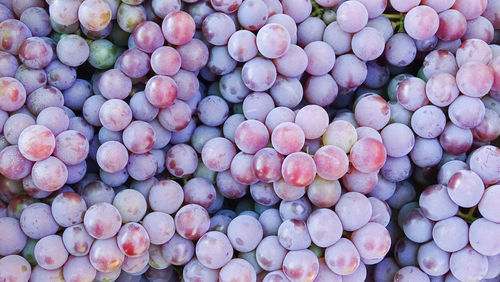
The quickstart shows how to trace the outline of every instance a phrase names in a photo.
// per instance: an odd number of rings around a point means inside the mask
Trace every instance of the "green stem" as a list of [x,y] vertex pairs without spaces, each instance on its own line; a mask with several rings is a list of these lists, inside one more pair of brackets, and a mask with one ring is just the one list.
[[400,20],[404,18],[404,14],[400,13],[401,14],[384,14],[382,15],[391,20]]
[[463,219],[470,224],[471,223],[477,219],[477,218],[473,216],[473,214],[475,211],[476,207],[473,207],[466,213],[459,211],[458,210],[457,216],[458,216]]

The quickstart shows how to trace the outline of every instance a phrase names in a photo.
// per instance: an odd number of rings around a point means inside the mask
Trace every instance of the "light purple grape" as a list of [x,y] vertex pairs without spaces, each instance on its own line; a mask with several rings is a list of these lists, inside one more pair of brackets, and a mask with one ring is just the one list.
[[359,267],[360,261],[360,256],[356,248],[352,242],[345,238],[341,238],[334,244],[325,249],[325,261],[329,268],[335,273],[341,275],[347,275],[351,274]]
[[34,255],[37,263],[42,267],[48,270],[53,270],[63,266],[68,258],[68,253],[64,246],[63,242],[61,237],[57,235],[50,235],[39,240],[36,244],[34,250]]
[[168,263],[175,265],[184,265],[188,263],[192,258],[194,254],[195,250],[195,245],[194,247],[193,241],[186,239],[176,234],[169,240],[169,241],[162,246],[162,252],[163,256]]
[[470,226],[469,233],[469,238],[470,244],[474,250],[483,255],[488,256],[492,256],[496,255],[500,253],[500,243],[496,234],[500,233],[500,224],[493,222],[483,218],[479,218],[473,222]]
[[0,259],[0,279],[7,281],[7,279],[11,279],[15,281],[29,281],[32,269],[29,263],[24,257],[17,255],[9,255]]
[[83,224],[78,224],[70,227],[66,228],[62,235],[62,239],[65,247],[72,256],[86,256],[89,252],[91,246],[95,239],[89,235],[85,229]]
[[450,259],[450,270],[452,274],[456,277],[461,280],[480,280],[486,275],[488,267],[488,261],[486,257],[473,250],[471,247],[466,247],[461,250],[451,254]]
[[198,241],[196,245],[196,254],[197,258],[202,265],[210,269],[217,269],[229,262],[233,254],[233,250],[229,240],[225,234],[221,232],[215,231],[210,231],[202,236]]

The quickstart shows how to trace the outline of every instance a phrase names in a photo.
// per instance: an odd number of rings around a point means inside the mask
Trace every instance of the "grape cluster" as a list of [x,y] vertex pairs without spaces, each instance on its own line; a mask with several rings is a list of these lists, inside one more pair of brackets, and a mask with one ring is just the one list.
[[0,281],[262,281],[269,282],[400,281],[498,281],[500,275],[500,40],[500,0],[173,0],[0,0]]

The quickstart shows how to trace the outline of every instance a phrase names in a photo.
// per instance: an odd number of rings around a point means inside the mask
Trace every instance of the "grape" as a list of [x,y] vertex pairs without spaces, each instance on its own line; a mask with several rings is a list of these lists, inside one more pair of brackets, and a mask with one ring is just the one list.
[[394,281],[396,282],[409,281],[423,281],[421,282],[427,281],[425,282],[430,281],[429,276],[428,276],[422,271],[418,268],[414,266],[406,266],[397,271],[394,276]]
[[48,107],[41,111],[37,117],[36,121],[38,125],[44,126],[50,129],[52,133],[56,136],[68,129],[69,123],[69,118],[65,111],[61,108],[57,107]]
[[[245,86],[241,77],[241,70],[242,69],[238,68],[233,71],[227,74],[222,76],[219,82],[219,88],[220,94],[226,101],[234,103],[238,103],[243,101],[246,96],[250,93],[250,90]],[[210,96],[215,96],[214,94]]]
[[[126,147],[122,144],[116,141],[109,141],[102,144],[97,151],[96,160],[100,168],[109,173],[114,173],[119,171],[125,168],[129,159],[128,153]],[[115,157],[112,159],[107,157],[111,155]]]
[[419,136],[425,138],[435,138],[439,136],[443,131],[445,127],[446,123],[446,117],[441,109],[435,106],[431,105],[427,105],[420,108],[412,114],[411,122],[411,126],[414,132]]
[[304,46],[304,51],[308,58],[308,64],[306,70],[309,74],[318,76],[327,74],[333,67],[335,63],[335,54],[333,48],[328,44],[322,41],[314,41]]
[[340,28],[345,32],[354,33],[359,31],[366,26],[368,19],[368,12],[365,6],[361,3],[353,0],[354,1],[347,1],[339,5],[337,12],[337,22]]
[[294,0],[284,0],[286,1],[282,1],[282,3],[283,13],[289,16],[297,23],[299,23],[305,20],[311,13],[312,9],[312,5],[310,1],[299,1],[301,2]]
[[43,238],[38,241],[35,246],[34,253],[37,264],[45,269],[49,270],[53,270],[63,266],[66,261],[68,257],[68,253],[65,248],[61,237],[57,235],[50,235]]
[[196,95],[199,90],[199,82],[195,74],[191,72],[183,70],[178,71],[173,77],[173,78],[177,85],[178,89],[178,98],[187,102],[191,99],[195,98]]
[[366,173],[372,173],[378,171],[384,165],[386,158],[386,151],[384,145],[379,141],[375,139],[371,138],[363,138],[356,142],[351,149],[350,154],[350,160],[352,164],[355,168],[361,172]]
[[189,204],[179,209],[175,217],[175,221],[177,233],[181,236],[187,239],[191,240],[200,238],[202,235],[208,231],[210,220],[206,209],[196,204]]
[[426,91],[427,97],[430,101],[432,103],[437,106],[442,107],[450,105],[459,95],[459,90],[457,86],[456,81],[454,76],[448,73],[439,73],[432,76],[428,81],[426,85]]
[[238,152],[240,153],[236,154],[231,163],[230,171],[233,177],[237,182],[248,185],[256,183],[258,180],[256,177],[252,167],[253,155],[247,154],[242,152]]
[[410,9],[406,15],[404,21],[404,27],[407,34],[411,37],[417,40],[425,40],[433,36],[437,32],[440,25],[440,22],[444,22],[444,19],[440,21],[440,17],[438,15],[435,10],[427,6],[418,6]]
[[265,59],[260,57],[257,57],[249,61],[244,64],[242,70],[242,79],[246,87],[254,91],[264,91],[268,89],[273,85],[276,80],[276,69],[270,60]]
[[309,17],[297,26],[297,33],[298,45],[305,46],[312,42],[317,41],[321,41],[323,36],[324,31],[326,26],[325,22],[319,18],[313,17]]
[[[12,55],[6,52],[0,51],[0,60],[2,68],[0,68],[0,75],[3,77],[14,77],[15,75],[19,70],[19,64],[16,58]],[[42,79],[43,81],[43,76]]]
[[97,239],[108,239],[116,235],[120,229],[122,220],[121,216],[119,212],[115,207],[108,203],[103,202],[90,206],[85,214],[83,222],[88,233],[93,237]]
[[28,27],[22,22],[18,20],[14,19],[8,19],[0,23],[0,38],[2,43],[0,45],[0,51],[4,51],[9,53],[13,55],[18,55],[19,51],[21,45],[24,41],[32,36],[32,34]]
[[350,51],[351,49],[351,45],[352,35],[349,33],[342,30],[338,22],[334,21],[327,26],[324,31],[323,36],[323,41],[329,44],[333,49],[336,55],[341,55]]
[[458,65],[460,67],[466,63],[476,61],[474,62],[479,62],[485,64],[489,64],[493,58],[492,50],[489,45],[485,42],[479,39],[470,39],[464,41],[457,50],[456,56]]
[[484,186],[480,178],[477,174],[472,171],[466,170],[460,170],[453,175],[450,179],[448,183],[448,192],[451,199],[461,207],[470,207],[474,206],[479,203],[480,200],[484,191]]
[[274,100],[276,105],[284,107],[293,108],[299,105],[303,97],[303,88],[300,82],[297,78],[292,78],[280,76],[277,76],[276,80],[274,84],[270,89],[270,93]]
[[235,143],[239,149],[246,153],[253,154],[263,148],[268,144],[269,140],[269,134],[264,124],[256,120],[248,120],[243,122],[236,128],[235,135]]
[[183,45],[189,42],[193,37],[195,30],[195,24],[193,18],[187,13],[183,11],[173,11],[167,15],[164,19],[162,23],[162,28],[163,34],[168,42],[175,45]]
[[500,135],[499,128],[498,124],[500,123],[500,119],[498,114],[492,110],[486,109],[485,115],[481,123],[476,127],[472,129],[472,133],[475,139],[479,141],[486,142],[492,141],[496,139]]
[[414,164],[420,167],[430,167],[438,164],[442,157],[443,151],[437,139],[428,139],[417,137],[415,141],[415,145],[410,153],[410,157]]
[[81,223],[83,220],[83,216],[87,209],[86,203],[81,196],[76,193],[70,192],[63,192],[54,198],[51,209],[54,218],[56,222],[60,225],[64,227],[68,227],[77,224]]
[[364,260],[368,261],[373,260],[378,260],[386,255],[390,248],[391,244],[391,240],[389,232],[385,229],[383,225],[374,222],[370,222],[361,228],[353,232],[351,240],[354,244],[354,246],[358,249],[360,257]]
[[226,170],[218,173],[216,179],[216,183],[218,187],[219,192],[226,198],[233,199],[237,199],[241,198],[246,194],[248,189],[248,185],[243,184],[236,181],[229,170]]
[[198,259],[194,258],[189,263],[185,265],[183,269],[182,278],[186,281],[193,282],[202,279],[208,282],[216,282],[218,277],[218,271],[205,267]]
[[65,229],[62,235],[62,239],[65,247],[72,256],[86,256],[89,252],[91,246],[95,239],[89,235],[85,229],[83,224],[78,224],[69,227]]
[[178,51],[171,47],[167,46],[163,46],[155,49],[151,56],[151,67],[156,74],[163,75],[173,75],[179,71],[182,62],[181,57]]
[[496,236],[500,229],[500,225],[496,223],[487,220],[483,218],[479,218],[473,222],[470,226],[469,233],[469,240],[471,245],[473,249],[483,255],[490,256],[496,255],[500,253],[500,243],[496,240]]
[[[335,207],[335,211],[340,219],[342,223],[343,229],[349,231],[353,231],[359,228],[367,223],[370,219],[372,211],[371,206],[368,199],[362,194],[357,192],[349,192],[342,195],[337,203]],[[352,215],[356,214],[356,216]]]
[[466,247],[461,250],[451,254],[450,259],[450,270],[452,274],[456,277],[461,280],[480,280],[486,275],[488,266],[488,261],[486,257],[480,254],[475,251],[470,247]]
[[24,157],[19,150],[18,147],[13,145],[5,148],[0,152],[0,173],[4,176],[10,179],[15,180],[21,179],[25,177],[30,174],[30,170],[32,169],[33,163],[25,158]]
[[403,267],[408,266],[414,266],[418,265],[417,257],[419,245],[415,243],[404,237],[400,239],[395,245],[394,254],[395,259],[399,265]]
[[76,165],[84,161],[88,155],[89,149],[89,144],[86,138],[80,133],[74,130],[67,130],[60,133],[55,139],[55,144],[54,155],[66,164],[69,165]]
[[[488,93],[492,86],[494,80],[493,75],[492,68],[483,64],[479,62],[472,61],[464,64],[465,65],[461,66],[456,75],[457,85],[461,92],[466,95],[472,97],[481,97]],[[475,77],[479,75],[480,78]]]
[[203,125],[199,125],[201,126],[196,127],[191,138],[191,142],[193,146],[194,149],[199,153],[201,153],[203,147],[207,141],[213,138],[220,137],[221,137],[222,134],[220,129],[216,127],[212,127]]
[[419,204],[424,215],[428,218],[436,221],[445,219],[450,217],[456,214],[458,210],[458,206],[452,201],[444,185],[431,185],[424,190],[421,195],[419,200]]
[[287,107],[280,106],[271,110],[266,117],[265,123],[267,127],[271,132],[280,124],[284,122],[294,122],[295,118],[295,113]]
[[143,195],[137,191],[132,189],[126,189],[117,193],[113,201],[113,204],[117,209],[120,213],[123,222],[136,222],[142,219],[146,213],[147,205],[146,201]]
[[129,94],[132,88],[132,82],[130,78],[129,78],[118,69],[112,69],[107,71],[102,74],[99,80],[98,86],[99,90],[103,96],[107,99],[125,99]]
[[378,223],[385,227],[389,224],[390,220],[391,214],[392,213],[390,208],[386,202],[375,197],[370,197],[369,200],[372,207],[372,215],[369,222],[373,222]]
[[[379,57],[383,53],[385,45],[385,41],[381,34],[374,28],[370,27],[366,27],[353,35],[352,40],[352,48],[355,55],[359,58],[365,61],[373,60]],[[366,43],[370,42],[370,44]]]
[[253,58],[257,55],[258,49],[257,51],[257,46],[255,42],[256,36],[251,32],[247,30],[238,30],[231,35],[227,43],[228,52],[233,59],[239,62],[245,62]]
[[486,145],[474,151],[471,155],[469,160],[469,164],[472,171],[479,175],[485,184],[492,184],[498,182],[499,178],[498,172],[498,160],[500,155],[500,151],[499,149],[489,145]]
[[418,243],[422,243],[430,239],[432,235],[433,222],[426,218],[423,213],[421,209],[416,208],[409,211],[409,212],[404,219],[403,226],[403,230],[405,234],[408,238],[414,242]]
[[56,23],[62,25],[68,26],[78,22],[78,10],[81,2],[76,0],[67,1],[59,0],[54,1],[49,5],[49,9],[50,19]]
[[362,126],[368,126],[378,130],[382,129],[389,121],[390,117],[390,109],[386,101],[381,97],[375,94],[367,94],[367,95],[359,99],[354,108],[354,113],[357,123]]
[[457,10],[463,13],[467,20],[474,19],[481,15],[485,10],[487,5],[488,1],[480,0],[474,1],[468,4],[462,0],[456,0],[453,5],[452,8]]
[[246,1],[242,2],[238,10],[237,16],[239,24],[244,28],[251,31],[258,30],[264,26],[267,20],[269,14],[268,7],[264,1],[255,0],[251,0],[247,2]]
[[[393,65],[402,67],[408,65],[415,59],[416,55],[416,46],[412,38],[406,34],[402,33],[395,33],[387,42],[385,48],[385,57],[388,62]],[[420,28],[420,24],[418,27]]]
[[314,104],[320,106],[326,106],[330,104],[334,101],[337,96],[338,92],[338,86],[330,74],[326,74],[322,76],[312,76],[308,78],[304,86],[304,97],[309,103]]
[[195,251],[195,248],[192,241],[184,238],[176,234],[169,241],[162,246],[162,253],[165,260],[169,263],[175,265],[184,265],[188,263],[192,258]]
[[258,220],[250,216],[246,215],[240,215],[232,220],[227,229],[227,235],[234,249],[241,252],[247,252],[252,250],[256,248],[259,243],[262,239],[263,235],[263,230],[261,225]]
[[118,68],[124,73],[131,78],[139,78],[147,74],[150,69],[150,60],[149,56],[145,53],[137,49],[127,49],[121,56],[117,62]]
[[29,160],[34,161],[40,161],[46,159],[51,155],[54,150],[56,142],[54,136],[49,129],[44,126],[40,125],[31,125],[24,129],[19,136],[19,150],[23,156]]
[[374,278],[378,281],[382,281],[387,282],[393,281],[394,276],[395,274],[399,269],[399,267],[394,260],[395,259],[388,257],[390,258],[386,258],[379,263],[375,266],[374,274]]
[[236,67],[237,61],[233,60],[228,52],[227,48],[223,46],[214,46],[210,51],[210,58],[208,61],[207,67],[212,74],[219,75],[224,75],[229,73],[233,71]]
[[300,152],[294,152],[285,158],[282,164],[282,168],[281,169],[283,177],[286,183],[295,186],[305,186],[309,185],[313,181],[316,174],[316,166],[312,157],[306,153]]
[[254,92],[245,97],[242,107],[243,109],[243,113],[246,119],[254,119],[264,123],[266,118],[270,111],[275,108],[274,102],[271,96],[265,93],[259,92]]
[[63,268],[63,276],[65,280],[80,279],[88,280],[89,281],[94,279],[96,275],[96,270],[90,263],[88,257],[70,257],[66,263]]
[[227,102],[222,98],[218,96],[213,95],[209,95],[201,100],[198,105],[197,113],[200,120],[202,122],[206,125],[211,126],[218,126],[224,123],[229,113],[229,108]]
[[311,213],[307,221],[307,227],[312,241],[316,245],[320,247],[327,247],[332,245],[339,240],[341,236],[343,231],[341,222],[337,214],[329,209],[318,209]]
[[410,111],[415,111],[429,102],[426,95],[426,83],[421,78],[411,77],[404,80],[398,85],[397,90],[397,99],[400,104],[406,109]]
[[45,281],[43,280],[52,281],[58,281],[60,282],[65,281],[62,273],[62,268],[57,269],[53,270],[46,270],[40,266],[36,266],[32,269],[31,273],[31,277],[29,277],[30,280],[35,281]]
[[219,273],[219,281],[224,282],[234,281],[237,279],[244,279],[244,281],[256,281],[256,273],[254,269],[250,263],[243,259],[236,258],[231,260],[225,265],[221,269]]
[[396,158],[402,157],[408,154],[412,149],[415,143],[415,139],[413,133],[409,127],[403,124],[399,123],[392,123],[385,127],[381,132],[381,136],[388,156]]
[[347,239],[341,237],[336,243],[330,246],[325,249],[325,261],[328,267],[335,273],[341,275],[348,275],[353,273],[358,267],[360,263],[360,256],[353,243]]
[[256,250],[256,258],[258,265],[267,271],[272,271],[280,269],[287,251],[286,249],[281,246],[277,236],[268,236],[263,239],[259,244]]
[[162,180],[152,186],[149,195],[149,204],[152,210],[160,212],[164,212],[170,214],[175,213],[179,208],[183,202],[184,196],[181,186],[174,181],[170,180]]
[[21,256],[15,255],[9,255],[0,259],[0,279],[7,281],[7,279],[11,279],[15,281],[27,281],[30,279],[31,271],[31,267],[29,263],[26,259]]
[[148,234],[145,228],[141,225],[137,223],[133,222],[131,223],[127,223],[123,225],[117,235],[117,242],[118,246],[123,253],[129,258],[138,258],[146,254],[149,247],[150,242]]
[[152,244],[164,244],[174,236],[175,232],[174,220],[171,216],[165,213],[161,212],[151,212],[144,217],[142,224],[149,236],[150,240]]
[[116,238],[112,237],[113,238],[96,240],[92,245],[89,255],[90,262],[95,269],[100,272],[105,272],[107,273],[115,271],[120,268],[125,258],[124,254],[120,250],[117,245]]
[[359,86],[363,83],[366,78],[367,74],[367,68],[365,63],[357,58],[355,55],[350,54],[346,54],[336,58],[335,64],[333,68],[331,73],[338,85],[344,88],[353,88]]
[[[133,95],[129,102],[130,107],[134,118],[138,120],[141,120],[149,122],[153,121],[156,117],[159,111],[159,109],[151,104],[146,97],[145,92],[141,91]],[[157,127],[150,123],[150,124],[155,130],[155,139],[159,139],[160,132],[158,132]],[[155,146],[158,142],[158,140],[155,140]],[[168,132],[165,128],[162,130]]]
[[51,62],[53,55],[53,51],[50,45],[44,39],[37,37],[32,37],[27,39],[23,42],[19,48],[19,55],[21,62],[25,65],[30,68],[36,69],[40,69],[44,68]]
[[235,31],[235,24],[231,18],[227,15],[219,12],[208,15],[203,21],[202,26],[202,31],[204,36],[209,43],[220,46],[228,44],[228,40]]
[[181,67],[186,70],[191,71],[196,71],[201,69],[205,66],[208,61],[209,57],[209,51],[206,45],[201,41],[195,38],[191,40],[191,41],[184,45],[180,46],[176,49],[181,57]]
[[456,10],[448,10],[444,11],[439,14],[439,27],[435,35],[440,39],[446,41],[453,41],[461,38],[465,34],[467,26],[467,21],[463,14]]
[[208,209],[214,202],[216,197],[216,192],[214,186],[207,180],[203,178],[196,177],[189,180],[183,187],[184,191],[184,198],[186,203],[193,204],[197,204],[203,207]]
[[441,145],[446,152],[458,154],[465,152],[470,149],[473,141],[473,136],[471,131],[467,128],[461,128],[449,122],[444,129],[443,133],[441,135],[439,140]]
[[322,138],[325,145],[334,145],[340,148],[345,152],[348,153],[351,149],[357,139],[357,134],[356,130],[353,125],[346,121],[340,120],[336,120],[336,121],[331,122]]
[[5,256],[16,254],[22,251],[25,246],[27,242],[27,237],[23,232],[20,225],[19,220],[9,217],[0,217],[0,227],[3,231],[4,236],[0,240],[1,244],[0,253],[0,255]]
[[319,271],[319,263],[317,258],[311,250],[305,249],[306,250],[291,251],[287,253],[283,262],[283,271],[286,276],[290,279],[296,281],[313,281],[317,275]]
[[8,77],[2,77],[0,80],[0,85],[2,90],[0,92],[0,97],[2,97],[2,103],[0,103],[0,110],[7,111],[15,111],[21,108],[24,103],[25,103],[26,99],[26,92],[24,87],[21,82],[16,79]]
[[435,243],[431,241],[431,242],[425,244],[420,247],[418,253],[418,258],[419,266],[428,274],[434,276],[439,276],[445,274],[449,269],[449,258],[450,254],[438,248]]

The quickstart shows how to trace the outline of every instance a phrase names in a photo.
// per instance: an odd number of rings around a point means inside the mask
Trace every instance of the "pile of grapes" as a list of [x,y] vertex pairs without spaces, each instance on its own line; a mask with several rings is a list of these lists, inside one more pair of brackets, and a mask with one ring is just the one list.
[[283,282],[390,281],[411,282],[440,281],[500,281],[500,45],[500,0],[181,0],[0,0],[0,282],[184,281],[189,282]]

